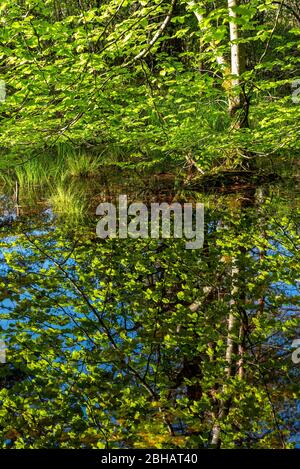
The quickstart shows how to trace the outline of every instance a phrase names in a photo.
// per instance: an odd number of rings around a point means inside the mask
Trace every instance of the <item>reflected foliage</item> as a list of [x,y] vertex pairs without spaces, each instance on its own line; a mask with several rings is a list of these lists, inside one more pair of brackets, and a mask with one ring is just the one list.
[[[96,218],[84,220],[74,231],[63,218],[51,218],[46,212],[38,218],[21,217],[2,229],[0,287],[2,336],[7,344],[7,363],[0,368],[1,442],[3,448],[210,448],[216,422],[220,427],[222,448],[260,448],[293,446],[299,418],[297,407],[299,369],[291,362],[291,344],[299,330],[299,295],[297,279],[299,272],[299,221],[295,203],[288,203],[284,193],[274,186],[270,191],[265,187],[241,194],[206,197],[205,243],[202,250],[185,250],[185,240],[102,240],[95,237]],[[235,317],[234,329],[228,334],[228,317]],[[228,361],[228,340],[232,341],[232,358]]]

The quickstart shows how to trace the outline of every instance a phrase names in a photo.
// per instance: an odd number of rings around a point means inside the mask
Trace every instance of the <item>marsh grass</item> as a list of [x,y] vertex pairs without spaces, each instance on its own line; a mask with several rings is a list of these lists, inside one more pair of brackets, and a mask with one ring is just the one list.
[[98,174],[100,165],[100,161],[99,157],[95,156],[96,155],[86,153],[82,151],[76,154],[71,154],[69,153],[65,161],[66,169],[64,176],[67,177],[84,177],[93,176]]
[[66,186],[65,184],[61,184],[58,186],[53,187],[53,191],[49,198],[48,197],[48,202],[51,206],[55,214],[59,215],[63,215],[67,217],[72,217],[76,219],[82,218],[86,212],[87,208],[87,204],[85,195],[81,189],[76,188],[76,186]]
[[15,172],[16,179],[21,186],[27,186],[43,184],[49,181],[49,173],[44,166],[37,163],[33,160],[33,161],[25,164],[21,166],[16,167]]
[[60,145],[56,148],[47,151],[47,152],[31,156],[23,163],[19,163],[8,169],[1,171],[0,180],[9,185],[13,185],[17,180],[21,187],[43,186],[52,185],[54,182],[58,184],[69,178],[77,178],[92,177],[98,175],[101,164],[101,156],[97,153],[89,153],[84,150],[76,149]]
[[13,172],[14,173],[10,172],[10,177],[13,178],[19,182],[20,186],[33,186],[44,185],[49,184],[52,179],[56,179],[60,177],[62,173],[63,169],[63,163],[56,155],[42,154],[41,155],[37,155],[29,159],[29,160],[22,164],[16,165]]

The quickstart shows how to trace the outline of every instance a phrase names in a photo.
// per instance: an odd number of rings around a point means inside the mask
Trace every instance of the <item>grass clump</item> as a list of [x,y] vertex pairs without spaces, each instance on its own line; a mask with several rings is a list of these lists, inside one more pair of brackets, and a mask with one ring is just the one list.
[[81,152],[74,155],[70,154],[67,156],[66,163],[66,171],[65,176],[76,177],[83,177],[92,176],[98,173],[100,165],[99,158],[94,155],[85,153]]
[[60,185],[55,187],[53,192],[49,198],[48,201],[52,208],[54,212],[59,215],[63,215],[69,217],[77,218],[81,218],[85,214],[87,207],[85,200],[84,195],[81,191],[72,186],[67,187]]

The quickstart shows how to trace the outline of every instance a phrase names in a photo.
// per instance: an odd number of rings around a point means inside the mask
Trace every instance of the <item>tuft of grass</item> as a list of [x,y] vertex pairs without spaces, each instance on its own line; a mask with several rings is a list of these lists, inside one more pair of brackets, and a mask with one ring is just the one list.
[[78,177],[83,177],[92,176],[98,173],[100,165],[100,162],[98,157],[94,155],[85,153],[86,152],[81,152],[77,154],[68,154],[66,161],[66,171],[65,176]]
[[101,164],[99,155],[88,153],[83,150],[73,148],[61,145],[49,151],[43,153],[30,156],[24,163],[19,163],[9,170],[1,172],[1,180],[5,182],[12,180],[13,184],[17,180],[22,187],[43,186],[50,185],[55,181],[60,184],[69,177],[83,177],[98,175]]
[[19,164],[14,167],[14,180],[17,179],[21,187],[30,186],[38,186],[45,185],[50,183],[51,179],[57,178],[62,174],[63,170],[63,165],[61,160],[56,156],[45,153],[33,156],[22,164]]
[[22,165],[16,166],[15,170],[15,174],[16,178],[21,186],[30,185],[35,185],[43,183],[48,182],[49,178],[49,172],[45,167],[44,163],[40,163],[39,158],[35,158],[27,162]]
[[49,198],[48,201],[52,208],[55,213],[59,215],[63,215],[67,217],[80,218],[85,214],[87,207],[83,192],[71,186],[66,187],[62,185],[58,185],[60,186],[55,187],[53,192]]

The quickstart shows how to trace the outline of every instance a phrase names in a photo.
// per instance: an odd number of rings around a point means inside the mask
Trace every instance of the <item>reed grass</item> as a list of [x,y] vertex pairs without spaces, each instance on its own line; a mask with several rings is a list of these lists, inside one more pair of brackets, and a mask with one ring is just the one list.
[[55,214],[59,215],[63,215],[67,217],[80,218],[84,215],[87,209],[87,204],[85,199],[84,194],[81,190],[77,190],[76,187],[72,186],[58,185],[60,186],[54,186],[53,191],[49,198],[48,197],[48,202],[51,206]]

